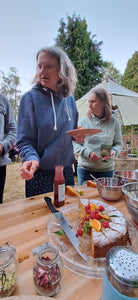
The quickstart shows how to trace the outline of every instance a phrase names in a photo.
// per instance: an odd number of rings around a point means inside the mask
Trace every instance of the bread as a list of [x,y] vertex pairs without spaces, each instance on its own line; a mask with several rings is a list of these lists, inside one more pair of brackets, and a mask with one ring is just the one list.
[[90,180],[87,181],[87,186],[95,188],[97,188],[97,186],[96,182],[94,182]]
[[23,254],[19,254],[18,257],[18,262],[20,263],[26,259],[29,258],[29,254],[27,253],[21,253]]
[[79,192],[78,192],[71,186],[66,186],[65,190],[65,194],[69,196],[76,197],[80,196]]

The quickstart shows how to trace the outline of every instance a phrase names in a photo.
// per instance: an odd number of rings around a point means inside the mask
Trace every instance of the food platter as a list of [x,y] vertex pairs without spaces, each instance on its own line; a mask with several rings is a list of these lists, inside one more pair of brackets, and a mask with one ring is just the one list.
[[79,136],[92,135],[96,134],[101,132],[103,130],[97,129],[75,129],[73,130],[65,132],[67,133],[67,134],[72,136],[73,137]]
[[[87,256],[87,262],[85,262],[77,252],[68,239],[65,235],[60,236],[54,233],[56,231],[60,231],[61,227],[58,223],[53,215],[50,218],[49,223],[47,229],[47,231],[49,242],[53,243],[58,247],[59,251],[60,254],[63,260],[65,267],[66,267],[70,270],[80,275],[90,278],[99,278],[99,279],[104,277],[105,259],[106,258],[99,258],[95,259],[88,255]],[[64,214],[74,229],[77,230],[78,224],[78,219],[80,212],[77,202],[66,206],[61,209],[60,209]],[[138,234],[136,226],[133,223],[128,217],[127,219],[129,235],[129,239],[131,240],[131,246],[128,242],[128,246],[132,248],[136,252],[138,248]],[[90,242],[90,237],[86,235],[84,242],[86,243]]]

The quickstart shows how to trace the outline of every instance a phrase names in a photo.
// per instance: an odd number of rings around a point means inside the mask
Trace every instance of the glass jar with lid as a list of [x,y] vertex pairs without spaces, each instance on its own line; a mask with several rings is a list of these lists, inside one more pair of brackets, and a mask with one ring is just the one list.
[[41,245],[37,248],[33,249],[33,255],[35,256],[35,260],[33,266],[33,279],[35,287],[37,291],[40,295],[47,296],[52,296],[55,294],[60,292],[61,286],[61,280],[63,269],[63,263],[61,257],[60,257],[58,248],[54,245],[48,243],[48,242],[43,245]]
[[106,266],[105,270],[103,286],[103,290],[101,300],[123,300],[138,299],[138,254],[130,248],[128,247],[127,247],[118,246],[111,248],[107,254],[106,259]]
[[16,253],[15,247],[9,246],[9,244],[6,244],[8,245],[4,247],[0,246],[0,298],[5,297],[7,297],[11,295],[15,289],[16,285],[17,275],[17,262],[15,256],[15,251]]

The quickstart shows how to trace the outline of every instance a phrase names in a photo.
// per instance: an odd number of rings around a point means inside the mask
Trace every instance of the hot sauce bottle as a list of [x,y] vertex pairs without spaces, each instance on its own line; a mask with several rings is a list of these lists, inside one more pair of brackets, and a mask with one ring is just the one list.
[[55,170],[54,185],[54,205],[57,207],[59,207],[65,204],[65,179],[63,173],[63,166],[55,166]]

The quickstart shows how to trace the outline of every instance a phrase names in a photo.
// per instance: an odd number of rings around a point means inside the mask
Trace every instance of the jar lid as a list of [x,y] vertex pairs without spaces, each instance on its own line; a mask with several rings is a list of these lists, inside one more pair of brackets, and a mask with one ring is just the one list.
[[106,270],[111,277],[119,283],[125,285],[129,287],[138,288],[138,254],[129,248],[127,247],[117,246],[112,248],[111,248],[107,254],[106,259]]
[[[32,251],[34,256],[37,255],[37,259],[40,264],[43,265],[48,265],[55,264],[55,263],[59,256],[59,252],[58,248],[54,245],[53,244],[49,244],[47,241],[45,244],[41,245],[38,247],[33,249],[33,251]],[[45,259],[48,257],[50,259]]]
[[15,254],[16,248],[13,246],[9,246],[9,244],[6,244],[8,245],[4,247],[0,246],[0,271],[9,265],[13,259],[13,258]]

